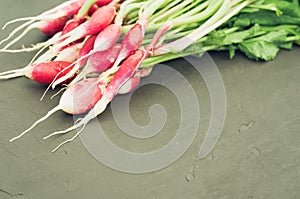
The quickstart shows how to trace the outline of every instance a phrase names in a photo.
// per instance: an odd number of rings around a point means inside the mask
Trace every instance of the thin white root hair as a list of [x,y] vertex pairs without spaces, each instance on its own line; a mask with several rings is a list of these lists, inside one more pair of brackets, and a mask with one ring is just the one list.
[[83,24],[80,25],[74,29],[69,32],[68,32],[65,34],[60,36],[59,39],[60,40],[64,40],[58,44],[57,44],[56,48],[61,48],[68,45],[69,44],[81,38],[82,37],[78,37],[78,35],[82,35],[82,32],[86,32],[85,31]]
[[[52,87],[53,90],[58,84],[60,84],[70,78],[75,75],[80,66],[77,64],[75,64],[73,68],[66,74],[63,76],[59,78],[55,81],[53,83],[51,87]],[[69,66],[65,68],[68,68],[72,66],[72,65]]]
[[83,118],[79,118],[75,121],[74,125],[75,123],[75,125],[80,122]]
[[57,106],[51,110],[43,117],[38,120],[34,123],[26,130],[22,132],[22,133],[15,137],[9,140],[9,142],[12,142],[20,138],[30,131],[31,130],[38,124],[45,120],[51,115],[57,111],[61,109],[59,105]]
[[23,21],[27,21],[32,23],[33,22],[38,20],[38,18],[36,17],[21,17],[23,18],[19,18],[11,20],[5,23],[3,27],[2,28],[3,31],[8,25],[18,22]]
[[[45,42],[43,46],[34,56],[30,62],[31,65],[33,62],[38,63],[46,61],[48,61],[53,57],[55,53],[49,46],[51,46],[53,40],[56,40],[61,34],[61,32],[60,32],[56,34],[51,38],[51,39]],[[50,48],[42,55],[36,60],[36,58],[48,47]]]
[[89,72],[88,71],[83,69],[82,71],[78,73],[74,79],[68,84],[68,86],[72,86],[73,85],[79,81],[85,78],[88,73],[89,75]]
[[[5,23],[5,25],[1,28],[4,29],[9,25],[17,22],[24,21],[33,20],[31,21],[43,20],[56,19],[54,18],[62,17],[63,15],[63,13],[59,14],[61,15],[57,14],[55,15],[54,13],[61,10],[62,8],[67,6],[73,2],[72,0],[65,2],[58,5],[53,8],[42,13],[40,15],[28,17],[24,17],[11,20]],[[58,13],[60,13],[59,11]]]
[[104,72],[100,74],[102,75],[99,76],[99,81],[101,81],[105,79],[110,75],[113,74],[118,71],[119,67],[119,65],[124,58],[122,57],[118,57],[116,61],[115,61],[113,66]]
[[38,28],[39,23],[37,22],[38,23],[34,23],[30,25],[19,35],[7,44],[3,49],[4,50],[8,49],[8,48],[17,42],[22,38],[30,31],[35,28]]
[[27,52],[31,52],[37,50],[41,48],[45,45],[47,45],[47,42],[43,42],[32,46],[32,47],[23,48],[19,49],[0,49],[0,52],[9,53],[14,53]]
[[80,130],[71,138],[66,140],[53,149],[52,152],[53,152],[57,151],[60,147],[69,142],[71,142],[81,134],[79,133],[82,133],[86,125],[85,123]]
[[5,75],[18,73],[23,72],[24,74],[24,70],[29,69],[26,67],[24,68],[18,69],[6,71],[5,72],[1,72],[0,75],[1,76]]
[[50,99],[54,99],[56,97],[65,90],[68,88],[66,87],[62,87],[64,88],[61,88],[58,92],[53,95],[52,95]]
[[80,65],[78,63],[89,56],[93,54],[94,52],[92,49],[89,53],[81,57],[65,68],[57,74],[57,76],[63,72],[63,71],[68,69],[73,66],[73,68],[65,75],[57,79],[55,79],[55,81],[51,83],[52,90],[53,89],[59,84],[65,81],[70,78],[80,69]]
[[49,90],[53,84],[57,79],[59,75],[73,65],[75,63],[70,64],[70,65],[66,67],[62,70],[56,74],[56,75],[52,81],[48,86],[47,88],[40,99],[40,101],[42,101],[46,94]]
[[96,103],[96,104],[88,113],[85,117],[79,120],[79,121],[69,128],[64,130],[55,132],[44,138],[46,139],[54,135],[63,134],[64,134],[77,129],[78,128],[82,126],[82,127],[76,134],[76,135],[69,139],[63,142],[54,149],[53,150],[52,152],[54,152],[63,145],[74,140],[84,129],[86,125],[87,125],[89,121],[95,118],[104,111],[107,106],[107,104],[112,100],[110,100],[104,96]]
[[26,67],[19,69],[11,70],[4,72],[0,73],[0,80],[4,80],[18,77],[23,76],[25,76],[27,73],[30,67],[31,66],[26,66]]
[[14,78],[19,77],[24,75],[24,73],[14,73],[12,74],[11,74],[0,76],[0,80],[5,80]]
[[29,21],[25,23],[16,28],[4,39],[0,41],[0,45],[5,42],[12,38],[15,34],[24,28],[28,26],[34,22],[35,21]]
[[35,63],[39,63],[51,60],[52,57],[54,57],[55,51],[54,53],[50,47],[44,54],[39,57],[38,57],[46,48],[50,46],[50,44],[47,44],[39,50],[34,56],[29,63],[30,64]]
[[53,132],[53,133],[49,135],[44,137],[43,139],[47,139],[55,135],[64,134],[65,134],[71,131],[75,130],[81,126],[85,126],[85,123],[82,123],[82,119],[81,121],[76,124],[75,124],[72,126],[64,130]]

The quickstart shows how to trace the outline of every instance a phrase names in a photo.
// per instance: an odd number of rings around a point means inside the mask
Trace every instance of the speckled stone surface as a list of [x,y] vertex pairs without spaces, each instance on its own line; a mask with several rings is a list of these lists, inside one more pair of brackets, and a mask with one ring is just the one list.
[[[252,62],[239,53],[232,61],[225,52],[214,52],[210,53],[223,78],[227,97],[227,116],[221,137],[214,149],[206,159],[198,160],[197,154],[208,126],[210,115],[210,105],[209,94],[201,76],[186,68],[186,60],[178,59],[167,63],[184,75],[195,89],[201,108],[201,118],[198,133],[191,147],[181,158],[167,168],[147,174],[128,174],[111,169],[95,160],[86,150],[79,139],[64,146],[55,153],[51,153],[52,148],[71,135],[55,137],[45,141],[42,137],[55,130],[63,129],[73,124],[73,118],[61,112],[56,113],[21,139],[9,144],[8,140],[22,131],[56,105],[60,98],[48,99],[56,91],[50,91],[44,101],[38,101],[46,87],[22,78],[0,82],[0,195],[0,199],[41,199],[120,198],[129,199],[138,198],[151,199],[156,198],[169,199],[173,198],[184,199],[194,199],[198,198],[213,199],[219,198],[226,199],[286,198],[295,199],[300,197],[300,87],[300,48],[296,47],[291,51],[281,51],[276,60],[268,62]],[[137,90],[130,105],[134,120],[140,124],[147,124],[149,120],[147,110],[152,103],[159,103],[166,106],[166,112],[170,111],[166,128],[158,135],[148,141],[133,140],[122,133],[114,123],[110,107],[98,118],[105,128],[110,130],[107,136],[120,147],[133,151],[147,151],[162,147],[174,136],[172,121],[177,121],[179,112],[174,96],[164,88],[150,85]],[[9,19],[36,14],[60,2],[58,1],[47,1],[28,0],[24,1],[0,1],[1,25]],[[24,66],[32,59],[33,53],[6,54],[0,52],[1,71]],[[46,39],[36,31],[34,31],[23,40],[25,45]],[[11,31],[12,27],[0,33],[0,39]]]

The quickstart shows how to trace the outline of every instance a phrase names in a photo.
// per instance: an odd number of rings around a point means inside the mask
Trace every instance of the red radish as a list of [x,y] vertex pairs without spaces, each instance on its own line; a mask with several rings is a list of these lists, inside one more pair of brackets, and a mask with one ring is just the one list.
[[101,78],[104,78],[112,74],[118,70],[119,64],[126,58],[137,50],[141,45],[144,38],[146,25],[147,25],[147,20],[141,20],[138,22],[127,32],[122,40],[120,53],[119,54],[117,59],[112,67],[104,73],[102,74]]
[[[97,35],[97,37],[95,36],[89,37],[91,38],[86,41],[86,43],[83,47],[78,59],[75,64],[72,70],[65,76],[58,79],[52,84],[52,88],[56,88],[54,87],[70,77],[71,76],[73,76],[75,72],[79,70],[84,64],[87,58],[98,51],[99,52],[107,50],[113,46],[121,35],[121,26],[113,24],[112,24],[108,26]],[[107,58],[102,58],[105,59]]]
[[113,20],[116,14],[115,8],[111,6],[104,6],[102,7],[101,7],[92,15],[90,19],[86,21],[76,28],[69,32],[61,36],[62,37],[60,38],[65,40],[58,45],[57,44],[57,48],[60,48],[65,46],[77,40],[85,37],[89,35],[93,35],[98,33],[108,26]]
[[80,73],[77,74],[75,78],[69,85],[71,85],[84,78],[89,74],[92,73],[100,73],[108,69],[112,66],[119,54],[121,45],[120,44],[116,44],[116,45],[107,50],[103,51],[100,51],[96,52],[89,57],[87,62]]
[[69,20],[64,27],[62,31],[62,35],[64,35],[69,32],[76,28],[81,24],[81,20],[75,19],[77,18],[73,18]]
[[159,40],[167,31],[171,29],[173,25],[172,22],[167,22],[161,26],[156,32],[153,37],[150,43],[147,47],[148,50],[153,51],[153,50],[156,46],[159,41]]
[[62,30],[65,25],[70,18],[69,16],[64,16],[56,19],[44,21],[38,22],[35,24],[40,26],[39,27],[37,26],[41,32],[47,35],[53,35],[58,32]]
[[99,7],[95,4],[93,6],[92,5],[88,11],[87,15],[90,16],[93,14],[97,11]]
[[[62,48],[56,48],[54,47],[50,48],[39,57],[37,56],[53,43],[57,42],[57,41],[60,37],[62,35],[66,34],[71,31],[75,28],[79,26],[82,21],[82,19],[76,18],[78,19],[72,18],[74,19],[69,20],[65,26],[64,27],[61,33],[58,33],[45,43],[43,48],[40,49],[33,58],[32,60],[36,63],[45,62],[47,62],[53,59],[58,60],[68,61],[70,60],[74,61],[73,58],[77,53],[70,55],[73,57],[63,58],[63,57],[72,51],[76,52],[76,50],[75,46],[71,44]],[[82,46],[82,43],[77,46]],[[35,59],[38,57],[38,58],[36,61]],[[59,58],[55,58],[56,57],[57,57]]]
[[93,48],[96,37],[95,35],[92,35],[85,41],[81,49],[80,50],[78,58],[77,56],[77,61],[72,63],[69,67],[71,69],[63,76],[58,77],[60,78],[55,78],[53,83],[52,84],[53,89],[55,86],[60,84],[71,77],[75,75],[78,70],[84,65],[87,59],[85,55],[87,55]]
[[141,77],[144,77],[150,75],[151,71],[152,71],[152,67],[147,67],[149,68],[139,69],[137,70],[135,74],[122,85],[118,91],[118,94],[126,94],[131,92],[139,85]]
[[118,91],[118,94],[126,94],[131,92],[139,85],[140,81],[140,75],[139,77],[136,73],[134,76],[129,79],[122,85]]
[[26,17],[17,19],[10,21],[3,26],[3,30],[7,25],[20,21],[27,21],[27,22],[21,25],[12,31],[9,35],[9,36],[2,40],[0,43],[1,44],[6,41],[7,41],[11,38],[19,31],[25,28],[26,28],[20,35],[6,45],[3,49],[7,49],[19,40],[27,33],[32,29],[37,28],[38,28],[43,32],[47,34],[48,33],[54,34],[56,30],[57,31],[61,29],[68,18],[77,13],[83,4],[84,4],[85,0],[78,0],[74,1],[68,1],[60,5],[37,16],[33,17]]
[[87,57],[82,59],[79,58],[84,57],[85,57],[85,55],[89,54],[89,52],[93,50],[93,47],[96,39],[96,35],[91,35],[84,43],[79,53],[79,57],[77,57],[81,60],[79,61],[78,62],[79,66],[80,66],[84,65],[85,61],[86,63]]
[[79,55],[80,49],[82,49],[83,43],[76,43],[72,45],[66,48],[65,48],[59,52],[57,56],[56,56],[54,60],[57,61],[67,61],[72,62],[76,61]]
[[[81,114],[86,112],[91,109],[102,96],[103,91],[102,90],[105,85],[103,87],[101,81],[99,84],[98,78],[90,78],[83,81],[77,83],[67,89],[62,95],[58,105],[47,113],[46,115],[35,122],[34,124],[17,136],[11,139],[10,142],[14,141],[18,139],[27,133],[36,126],[36,125],[45,120],[54,113],[59,110],[61,110],[67,113],[72,114]],[[43,138],[46,139],[47,137]]]
[[91,66],[89,70],[89,73],[100,73],[106,70],[112,66],[119,54],[121,49],[121,45],[119,44],[115,44],[115,45],[107,50],[103,51],[98,51],[91,55],[89,58],[86,66]]
[[[63,76],[64,74],[68,72],[69,71],[64,69],[69,66],[72,62],[62,61],[54,61],[50,62],[46,62],[35,64],[30,65],[23,68],[0,73],[0,79],[7,79],[14,78],[22,76],[25,76],[37,82],[44,84],[50,84],[56,75],[61,72],[62,73],[58,76]],[[69,81],[72,79],[70,77]]]
[[152,72],[153,67],[154,66],[140,69],[139,68],[136,72],[136,74],[141,77],[145,77],[149,75],[150,75],[151,71]]
[[[57,33],[62,30],[65,25],[69,19],[69,17],[63,16],[65,17],[56,18],[58,19],[40,21],[35,23],[30,24],[24,31],[11,41],[4,47],[0,50],[5,50],[9,48],[10,46],[14,44],[27,34],[30,30],[37,28],[42,32],[45,34],[49,35],[53,35]],[[21,26],[17,28],[13,31],[12,31],[8,37],[0,42],[0,44],[10,39],[20,27],[22,27],[22,24]],[[25,25],[27,24],[26,22]]]
[[[75,17],[71,19],[66,23],[66,24],[63,29],[61,35],[62,36],[68,33],[76,28],[81,24],[83,23],[85,19],[83,18],[79,18]],[[58,50],[59,51],[69,46],[70,44],[66,46],[59,48],[54,47],[65,40],[63,39],[62,39],[53,44],[53,50],[52,48],[53,54],[56,54]],[[84,41],[81,39],[78,40],[73,42],[74,43],[78,43]]]
[[9,25],[16,22],[23,21],[30,21],[32,22],[40,20],[52,20],[57,19],[61,17],[67,16],[71,16],[77,13],[82,6],[85,2],[87,0],[69,0],[49,10],[44,12],[37,16],[29,17],[25,17],[12,20],[6,23],[2,28],[3,29],[4,29]]
[[[74,29],[79,26],[82,21],[82,19],[76,18],[78,19],[72,18],[74,19],[69,20],[65,26],[60,34],[55,35],[47,42],[46,43],[43,48],[40,49],[40,51],[38,51],[32,60],[36,60],[35,59],[40,53],[44,51],[44,49],[48,47],[53,43],[54,43],[53,47],[54,45],[55,47],[55,40],[57,43],[57,41],[60,37],[62,35],[66,34]],[[71,44],[67,46],[65,46],[62,48],[56,48],[54,47],[50,48],[35,61],[36,63],[45,62],[51,60],[55,57],[60,56],[61,51],[64,51],[66,48],[66,51],[62,54],[64,55],[65,53],[71,50],[70,47],[70,45],[72,49],[74,46]],[[68,58],[64,60],[67,61],[71,60]],[[58,58],[59,60],[63,60],[65,59]],[[74,54],[71,56],[74,57]],[[77,43],[79,42],[81,41],[77,41]],[[81,46],[83,45],[81,44],[80,44]]]
[[149,56],[148,52],[144,50],[141,50],[137,51],[126,59],[124,61],[119,68],[108,85],[104,95],[105,96],[110,100],[116,95],[120,87],[129,79],[133,76],[138,69],[144,59]]
[[108,26],[98,34],[94,44],[94,52],[97,51],[103,51],[108,49],[115,45],[121,34],[121,31],[122,27],[118,25],[114,24],[111,24]]
[[100,7],[106,5],[107,5],[113,2],[113,0],[98,0],[96,3],[96,5]]
[[95,105],[87,114],[87,115],[71,127],[67,129],[62,131],[58,131],[51,134],[47,137],[53,136],[51,135],[63,134],[76,129],[80,127],[82,127],[73,137],[63,142],[51,151],[54,152],[65,143],[72,141],[82,132],[88,122],[93,119],[104,111],[113,98],[117,93],[121,86],[130,78],[131,78],[144,59],[149,55],[147,51],[143,50],[138,51],[126,59],[125,59],[107,86],[102,96],[98,102]]

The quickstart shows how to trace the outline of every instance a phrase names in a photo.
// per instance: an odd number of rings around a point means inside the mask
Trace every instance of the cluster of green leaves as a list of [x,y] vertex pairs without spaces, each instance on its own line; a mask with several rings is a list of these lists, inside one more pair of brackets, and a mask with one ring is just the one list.
[[[206,46],[215,45],[217,50],[223,50],[224,49],[229,50],[231,59],[235,54],[235,50],[240,50],[249,58],[257,60],[264,60],[266,61],[274,59],[278,53],[280,49],[291,49],[294,43],[300,45],[300,8],[298,0],[267,0],[260,4],[258,3],[245,9],[239,14],[231,19],[221,27],[209,34],[204,42],[202,42],[201,46]],[[228,33],[228,30],[235,28],[235,31]]]
[[292,49],[293,44],[300,45],[300,0],[259,0],[245,8],[237,15],[233,17],[220,27],[213,31],[190,46],[180,53],[169,53],[148,58],[143,63],[142,67],[148,67],[161,62],[188,55],[195,55],[202,56],[205,51],[216,50],[225,50],[229,52],[230,58],[234,57],[237,50],[243,52],[248,58],[256,60],[263,60],[267,61],[272,60],[276,57],[280,49]]

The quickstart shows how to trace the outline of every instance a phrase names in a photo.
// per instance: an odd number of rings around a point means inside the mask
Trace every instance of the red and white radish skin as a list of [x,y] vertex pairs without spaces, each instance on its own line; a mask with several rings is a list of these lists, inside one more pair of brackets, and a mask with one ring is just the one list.
[[103,6],[113,3],[113,0],[98,0],[95,4],[100,7]]
[[80,120],[71,127],[65,130],[55,132],[49,135],[50,136],[59,134],[63,134],[81,127],[81,129],[71,138],[63,142],[51,151],[54,152],[65,143],[72,141],[81,133],[89,121],[93,119],[103,112],[114,97],[117,93],[120,88],[126,81],[132,77],[145,58],[149,55],[147,51],[143,50],[139,50],[134,54],[130,56],[126,59],[124,61],[116,72],[107,86],[101,98],[89,112]]
[[[66,34],[76,28],[82,23],[81,20],[73,18],[74,19],[69,20],[65,26],[64,27],[62,31],[53,36],[49,41],[45,43],[45,45],[41,50],[37,52],[33,59],[33,61],[37,63],[44,62],[54,59],[56,57],[61,57],[60,55],[62,52],[63,50],[63,55],[66,55],[67,52],[73,50],[72,48],[76,47],[74,45],[74,44],[83,42],[83,39],[81,42],[78,40],[66,46],[59,48],[55,48],[56,44],[58,44],[64,40],[59,40],[59,39],[61,36]],[[52,43],[54,45],[41,55],[39,57],[37,60],[35,60],[42,51],[46,48],[50,46],[51,46]],[[71,58],[67,58],[66,61],[71,60]],[[58,60],[61,60],[63,58],[58,58]],[[82,46],[84,44],[78,44]],[[74,55],[71,56],[74,57]]]
[[118,91],[118,94],[126,94],[131,92],[139,85],[140,81],[140,75],[139,77],[136,73],[134,76],[129,79],[122,85]]
[[57,45],[56,48],[60,48],[65,46],[79,39],[83,38],[87,36],[96,34],[103,30],[104,29],[109,25],[110,25],[114,18],[116,14],[116,11],[114,7],[110,6],[103,6],[98,9],[88,20],[81,24],[76,28],[69,32],[63,35],[62,35],[60,39],[65,39]]
[[13,20],[6,23],[3,27],[3,29],[10,24],[20,21],[28,21],[13,30],[8,36],[0,42],[0,44],[12,38],[16,33],[25,28],[23,32],[14,39],[7,44],[3,49],[3,50],[7,49],[18,41],[27,34],[30,30],[38,28],[42,33],[49,35],[53,35],[59,31],[61,31],[65,24],[66,24],[67,20],[77,13],[86,0],[79,0],[75,1],[68,1],[61,4],[37,16],[31,17],[26,17]]
[[[103,90],[106,86],[101,84],[103,83],[98,81],[98,78],[91,78],[78,82],[66,90],[61,97],[58,105],[47,113],[46,115],[38,120],[34,123],[27,129],[17,136],[11,139],[10,138],[10,143],[20,138],[34,128],[38,124],[45,120],[54,113],[59,110],[63,111],[70,114],[81,114],[86,112],[90,110],[102,96]],[[49,138],[48,136],[43,139]]]
[[110,24],[103,30],[98,34],[94,44],[94,48],[93,52],[99,51],[103,51],[108,49],[115,45],[118,39],[120,38],[122,27],[118,25],[114,24]]
[[81,43],[77,43],[65,48],[59,52],[57,56],[55,57],[54,61],[68,61],[74,63],[72,62],[76,61],[79,55],[80,49],[82,49],[83,44]]
[[79,54],[77,58],[77,61],[74,62],[69,66],[70,70],[63,76],[61,76],[54,81],[52,85],[52,88],[54,88],[62,82],[63,82],[76,74],[79,69],[84,65],[87,59],[86,55],[93,49],[94,44],[96,37],[96,35],[92,35],[85,41],[82,47],[79,52]]
[[[110,49],[111,47],[115,45],[121,34],[121,26],[119,26],[115,24],[110,24],[96,36],[93,35],[87,40],[83,46],[77,61],[76,62],[72,70],[65,76],[58,79],[52,84],[52,88],[54,88],[59,84],[65,80],[72,76],[83,66],[86,61],[88,57],[98,52],[106,52],[102,55],[98,53],[98,56],[107,56],[106,50]],[[108,55],[109,60],[112,60],[113,55]],[[103,67],[107,68],[105,63]],[[107,57],[102,59],[107,60]],[[115,58],[113,58],[113,61],[115,61]],[[115,52],[110,52],[113,53]]]
[[118,91],[118,94],[126,94],[131,92],[134,91],[139,84],[142,76],[143,77],[150,75],[151,71],[152,71],[152,67],[147,67],[149,68],[139,69],[137,70],[134,75],[123,84]]
[[[62,61],[53,61],[49,62],[44,62],[27,66],[21,69],[18,69],[4,72],[0,73],[0,80],[4,80],[18,77],[25,76],[37,82],[44,84],[50,84],[57,75],[62,76],[66,74],[70,69],[66,69],[71,63],[72,62]],[[67,83],[71,81],[74,77],[72,77],[65,82],[62,83]],[[59,75],[57,74],[60,73]]]
[[50,36],[53,35],[58,32],[62,30],[67,22],[70,18],[69,16],[64,16],[56,19],[44,21],[38,22],[36,24],[40,31],[45,34]]
[[101,78],[105,78],[114,73],[118,70],[119,64],[130,55],[136,51],[141,45],[144,38],[145,33],[145,29],[147,25],[148,21],[146,20],[140,20],[127,32],[122,40],[120,53],[119,54],[114,64],[109,70],[105,71],[105,73],[101,74]]
[[113,64],[118,56],[119,52],[120,52],[121,46],[120,44],[117,44],[115,45],[109,49],[104,51],[100,51],[96,52],[89,57],[87,62],[86,64],[81,71],[77,74],[75,78],[69,85],[71,85],[84,78],[89,74],[94,73],[101,73],[106,70],[112,67]]

